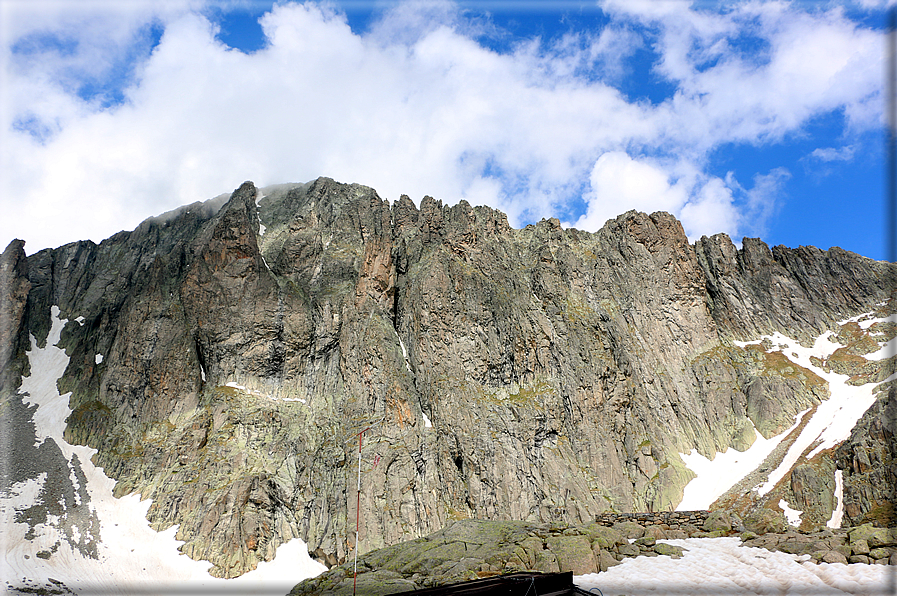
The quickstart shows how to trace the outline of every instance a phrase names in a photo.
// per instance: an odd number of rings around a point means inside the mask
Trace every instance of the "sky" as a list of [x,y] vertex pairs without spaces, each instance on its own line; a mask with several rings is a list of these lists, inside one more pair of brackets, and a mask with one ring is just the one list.
[[723,231],[739,244],[742,237],[762,237],[769,245],[840,247],[877,259],[886,259],[884,89],[887,0],[830,2],[637,0],[566,1],[519,0],[268,2],[248,0],[0,0],[0,244],[24,238],[28,254],[85,238],[98,242],[151,216],[230,191],[248,179],[260,186],[325,177],[368,185],[390,202],[407,193],[417,204],[427,194],[452,205],[462,200],[503,210],[515,228],[555,216],[566,226],[592,231],[626,210],[667,211],[679,218],[691,241]]

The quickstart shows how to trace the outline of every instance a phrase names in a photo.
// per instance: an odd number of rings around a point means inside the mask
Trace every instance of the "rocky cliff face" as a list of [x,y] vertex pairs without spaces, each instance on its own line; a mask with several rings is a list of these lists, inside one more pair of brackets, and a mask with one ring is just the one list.
[[625,213],[594,234],[562,228],[555,219],[513,230],[502,213],[462,202],[450,208],[426,196],[418,207],[405,196],[391,206],[372,189],[322,178],[308,184],[257,189],[247,182],[229,196],[179,209],[100,243],[80,242],[25,257],[18,240],[2,256],[4,390],[9,394],[25,368],[29,333],[43,343],[50,327],[50,307],[57,304],[69,321],[60,340],[71,359],[59,389],[72,392],[65,439],[97,448],[96,463],[117,480],[117,495],[137,491],[153,500],[148,516],[158,530],[178,523],[184,553],[214,563],[213,574],[230,578],[272,557],[277,546],[297,535],[328,565],[342,561],[353,548],[358,436],[364,429],[361,551],[434,532],[454,519],[479,518],[586,523],[601,511],[674,509],[693,474],[678,455],[694,449],[705,455],[750,445],[758,432],[768,437],[792,425],[795,415],[827,397],[827,385],[811,371],[783,363],[778,355],[732,343],[778,330],[806,341],[843,319],[888,301],[890,266],[837,249],[769,247],[749,238],[740,250],[723,234],[690,245],[679,223],[670,214]]
[[897,521],[895,490],[897,486],[897,395],[893,383],[880,393],[880,397],[854,429],[849,439],[840,445],[835,452],[837,466],[844,471],[845,513],[850,523],[857,524],[871,522],[881,526],[896,525]]

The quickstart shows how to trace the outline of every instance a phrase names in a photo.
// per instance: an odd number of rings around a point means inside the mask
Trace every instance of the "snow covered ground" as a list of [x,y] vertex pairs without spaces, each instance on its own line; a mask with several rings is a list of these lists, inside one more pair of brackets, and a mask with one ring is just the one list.
[[[759,496],[767,494],[789,471],[803,454],[807,459],[846,440],[854,426],[876,399],[873,392],[877,384],[872,383],[856,386],[847,384],[848,376],[826,371],[813,363],[812,358],[826,359],[842,346],[834,340],[835,334],[828,330],[816,339],[813,346],[808,348],[801,346],[798,341],[778,333],[749,342],[734,342],[740,347],[762,344],[764,340],[771,342],[770,352],[780,352],[792,362],[815,373],[828,383],[831,396],[820,404],[797,438],[788,449],[781,463],[769,475],[767,481],[754,488]],[[684,498],[677,509],[681,511],[706,509],[725,492],[761,464],[772,451],[799,425],[807,410],[796,416],[794,426],[767,440],[758,433],[755,441],[747,451],[740,452],[731,448],[708,459],[693,449],[690,454],[680,454],[684,462],[697,476],[685,487]],[[864,313],[838,323],[856,322],[866,331],[875,323],[894,322],[894,315],[886,319],[874,318],[872,313]],[[882,347],[878,352],[864,356],[870,360],[881,359],[894,353],[894,340],[879,342]],[[784,502],[783,509],[792,525],[800,525],[800,512],[793,510]],[[832,519],[833,528],[836,520],[840,525],[840,514],[836,511]],[[836,479],[837,486],[841,487],[841,479],[839,475]],[[897,375],[893,375],[883,382],[893,380]]]
[[742,546],[739,538],[665,540],[661,541],[688,549],[679,560],[664,556],[629,559],[603,573],[577,576],[573,579],[579,587],[605,596],[678,595],[825,595],[894,594],[894,567],[880,565],[811,563],[801,561],[809,557]]
[[[31,527],[21,521],[26,510],[45,496],[46,472],[20,481],[0,494],[0,575],[5,593],[17,593],[16,588],[34,589],[55,585],[60,582],[70,589],[80,593],[129,594],[223,593],[286,594],[299,580],[319,574],[325,567],[309,558],[305,544],[298,538],[280,546],[274,561],[261,563],[256,570],[232,580],[213,578],[207,572],[211,563],[195,561],[177,551],[176,526],[162,532],[152,531],[145,517],[151,502],[133,494],[117,499],[111,494],[115,483],[89,461],[95,450],[86,447],[69,445],[62,437],[66,418],[69,414],[68,395],[60,396],[55,385],[69,363],[65,352],[56,346],[66,320],[59,320],[59,308],[52,308],[52,325],[45,349],[38,348],[33,338],[29,354],[32,375],[22,380],[23,403],[37,406],[33,416],[36,446],[48,441],[56,442],[71,472],[70,508],[88,507],[99,519],[99,528],[75,527],[64,519],[66,511],[59,515],[48,515],[46,521]],[[86,487],[81,486],[79,478],[86,479]],[[96,544],[95,553],[88,547]]]

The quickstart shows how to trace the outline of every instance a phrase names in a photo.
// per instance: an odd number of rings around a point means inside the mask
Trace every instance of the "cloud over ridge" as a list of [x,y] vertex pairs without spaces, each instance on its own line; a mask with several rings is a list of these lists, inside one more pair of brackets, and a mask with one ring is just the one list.
[[[853,21],[843,9],[821,9],[780,2],[744,2],[721,12],[705,11],[686,2],[602,2],[601,9],[608,22],[598,31],[573,27],[554,38],[525,38],[501,48],[490,42],[504,33],[489,15],[449,2],[393,4],[364,30],[354,30],[337,5],[287,3],[275,5],[259,20],[266,39],[263,48],[247,54],[222,43],[206,2],[155,3],[134,1],[114,10],[101,2],[94,11],[58,10],[43,16],[7,6],[3,36],[2,159],[3,245],[17,235],[26,239],[30,251],[88,237],[97,241],[157,213],[229,190],[248,178],[261,185],[326,176],[373,186],[385,198],[434,196],[450,203],[463,199],[505,210],[515,226],[553,215],[590,231],[629,208],[670,211],[682,220],[688,235],[757,233],[782,199],[788,171],[774,168],[737,177],[711,168],[714,152],[731,145],[768,146],[803,134],[808,123],[824,113],[843,114],[845,136],[880,127],[882,32]],[[674,90],[662,98],[637,97],[620,90],[637,51],[651,53],[651,75]],[[845,154],[821,146],[815,158],[832,161]]]

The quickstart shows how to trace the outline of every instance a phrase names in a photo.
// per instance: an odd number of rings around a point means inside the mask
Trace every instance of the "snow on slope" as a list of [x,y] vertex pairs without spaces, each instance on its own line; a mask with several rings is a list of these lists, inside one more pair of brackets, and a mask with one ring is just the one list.
[[[778,333],[748,342],[733,342],[740,347],[761,344],[766,340],[773,345],[767,352],[780,352],[790,361],[813,372],[828,383],[831,395],[817,407],[811,418],[787,451],[781,463],[770,474],[766,482],[755,488],[759,497],[767,494],[790,470],[802,455],[814,447],[805,457],[810,458],[827,449],[831,449],[848,438],[852,429],[876,399],[873,392],[877,384],[872,383],[856,386],[846,384],[850,376],[826,371],[813,363],[812,358],[826,359],[842,345],[832,340],[836,335],[831,331],[827,331],[816,339],[811,348],[802,347],[797,340]],[[748,450],[740,453],[732,448],[709,459],[692,450],[690,454],[680,454],[683,462],[698,475],[685,488],[684,497],[677,510],[708,509],[713,502],[749,473],[758,467],[773,450],[802,420],[805,411],[798,415],[794,426],[768,440],[759,435]],[[897,314],[886,318],[874,318],[871,313],[866,313],[838,322],[840,326],[854,321],[866,331],[875,323],[895,322]],[[878,352],[864,356],[870,360],[881,359],[894,353],[894,340],[878,342],[882,347]],[[897,375],[893,375],[883,382],[893,380]]]
[[807,410],[796,415],[796,421],[790,428],[776,436],[766,439],[756,431],[756,440],[747,451],[740,452],[730,447],[726,452],[716,454],[712,461],[693,449],[690,454],[680,454],[686,466],[698,475],[685,487],[683,498],[676,510],[685,511],[708,509],[710,505],[740,480],[759,466],[787,435],[797,427]]
[[843,471],[839,469],[835,471],[835,480],[836,484],[834,497],[835,497],[837,503],[830,519],[826,525],[831,528],[840,528],[842,524],[844,503],[843,502]]
[[[149,594],[195,593],[199,590],[217,593],[285,594],[301,579],[315,576],[326,568],[309,558],[305,544],[297,539],[281,546],[274,561],[260,563],[256,570],[233,580],[215,579],[206,573],[211,563],[194,561],[176,549],[182,542],[175,540],[177,526],[156,533],[149,526],[146,515],[151,502],[133,493],[117,500],[111,493],[115,483],[89,461],[95,450],[87,447],[70,445],[62,437],[66,418],[70,413],[67,394],[60,397],[56,384],[69,362],[64,350],[56,347],[67,319],[59,319],[59,308],[52,306],[52,325],[45,348],[38,348],[33,337],[29,359],[32,376],[23,378],[20,394],[25,404],[38,406],[33,414],[36,446],[52,440],[67,461],[75,497],[72,508],[86,507],[99,519],[99,528],[77,527],[65,519],[65,502],[41,504],[61,515],[48,514],[46,520],[31,527],[22,521],[29,516],[27,509],[42,499],[47,473],[15,483],[0,495],[0,573],[5,591],[17,588],[35,589],[61,583],[75,591],[126,594],[130,593]],[[86,487],[80,485],[79,477],[86,480]]]
[[892,594],[894,567],[880,565],[811,563],[803,561],[809,557],[742,546],[739,537],[667,540],[660,541],[688,549],[679,560],[666,556],[631,558],[599,574],[576,576],[573,581],[584,590],[597,588],[606,596],[625,594],[629,596],[656,595],[773,595],[799,595]]

